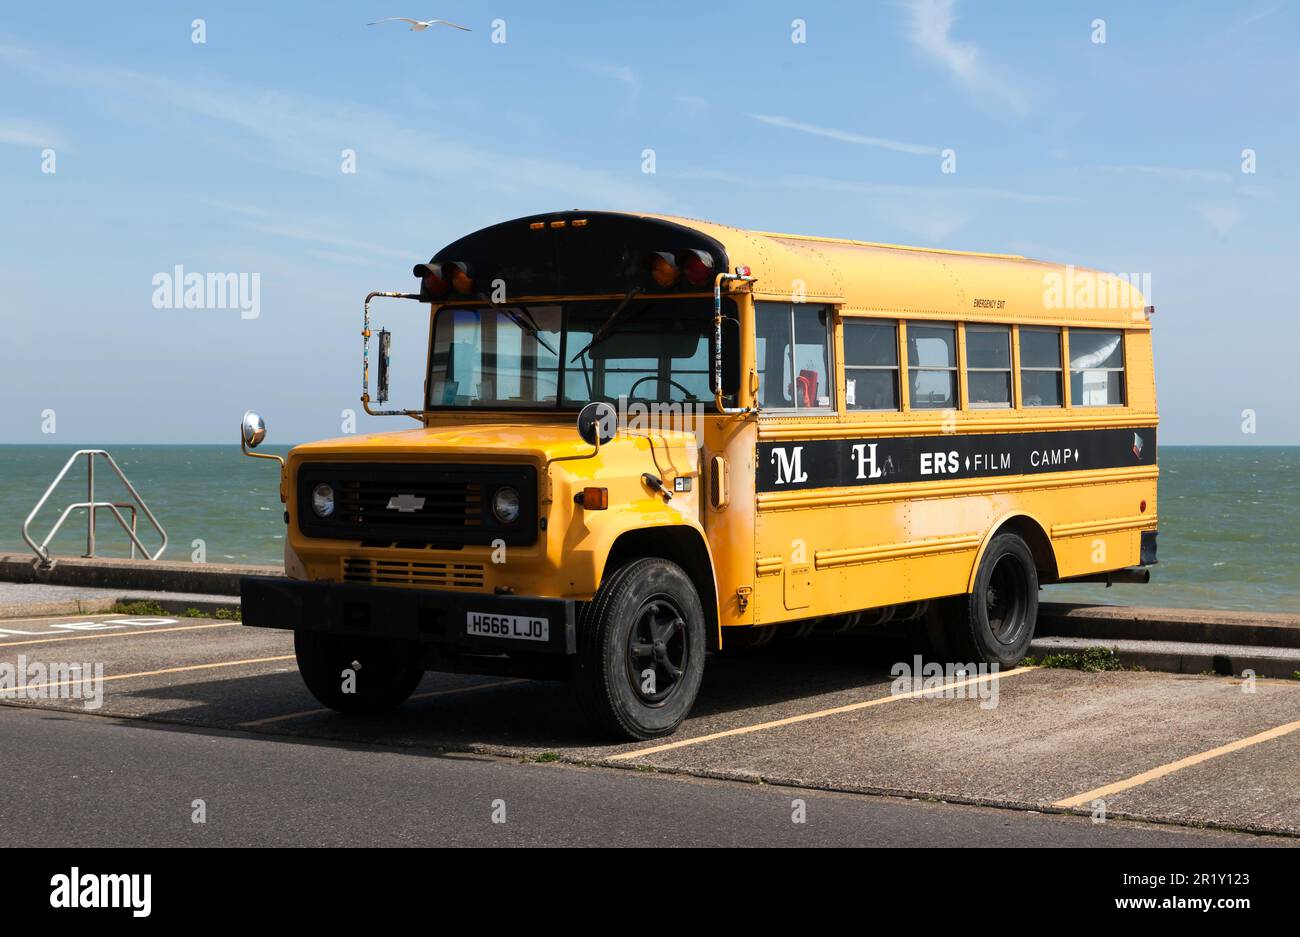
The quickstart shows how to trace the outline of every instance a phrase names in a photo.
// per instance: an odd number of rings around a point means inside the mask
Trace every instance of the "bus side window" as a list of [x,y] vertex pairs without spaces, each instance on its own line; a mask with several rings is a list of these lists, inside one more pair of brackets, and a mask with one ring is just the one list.
[[954,326],[909,322],[907,329],[908,365],[911,408],[916,409],[951,409],[957,407],[957,370],[956,331]]
[[759,373],[759,406],[768,409],[825,409],[832,406],[832,387],[829,352],[828,307],[800,304],[760,302],[756,304],[756,355]]
[[787,393],[790,377],[790,305],[782,303],[760,302],[755,304],[756,310],[756,357],[759,387],[757,398],[758,405],[763,408],[788,408],[793,406],[793,398]]
[[832,383],[830,379],[828,339],[828,311],[826,307],[798,304],[793,307],[793,327],[795,342],[795,360],[797,372],[794,383],[795,407],[802,409],[826,408],[831,406]]
[[1011,333],[1010,326],[973,324],[965,326],[967,351],[967,387],[968,399],[972,408],[1009,408],[1012,404]]
[[843,340],[844,365],[846,376],[846,407],[851,410],[899,410],[898,325],[893,321],[846,319],[844,323]]
[[1072,406],[1123,406],[1125,402],[1123,333],[1118,331],[1071,328],[1068,335],[1070,363],[1071,396]]
[[1019,331],[1022,407],[1059,407],[1063,404],[1061,345],[1061,330],[1057,328],[1031,328],[1022,326]]

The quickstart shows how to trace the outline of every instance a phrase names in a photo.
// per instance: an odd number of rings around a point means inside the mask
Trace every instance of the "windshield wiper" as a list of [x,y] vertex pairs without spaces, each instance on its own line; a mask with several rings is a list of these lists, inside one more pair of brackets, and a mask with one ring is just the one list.
[[493,310],[506,317],[523,331],[527,333],[546,349],[549,353],[559,358],[559,353],[540,335],[540,328],[527,309],[522,305],[518,307],[522,312],[523,316],[494,302],[484,294],[480,293],[478,297],[488,304]]
[[613,330],[616,321],[629,304],[636,294],[640,292],[640,287],[632,287],[623,299],[601,326],[597,329],[588,343],[570,359],[570,363],[574,362],[598,343],[606,338]]

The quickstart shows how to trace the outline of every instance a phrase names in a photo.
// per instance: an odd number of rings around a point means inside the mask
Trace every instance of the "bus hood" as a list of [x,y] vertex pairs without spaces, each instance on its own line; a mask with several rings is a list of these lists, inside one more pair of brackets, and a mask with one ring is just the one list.
[[[295,462],[325,459],[392,461],[454,460],[459,461],[495,460],[506,456],[508,461],[524,460],[537,462],[572,456],[584,456],[592,453],[593,447],[580,438],[572,424],[493,422],[468,425],[431,427],[374,434],[364,433],[298,445],[289,456]],[[658,452],[670,451],[695,463],[700,443],[694,433],[678,430],[653,431],[633,430],[624,432],[601,447],[602,455],[618,453],[624,457],[637,449],[644,450],[649,460],[652,441]]]

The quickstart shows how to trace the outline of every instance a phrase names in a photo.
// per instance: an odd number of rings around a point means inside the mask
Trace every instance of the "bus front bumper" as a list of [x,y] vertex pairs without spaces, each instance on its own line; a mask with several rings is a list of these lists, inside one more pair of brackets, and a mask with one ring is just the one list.
[[311,582],[274,577],[244,577],[240,578],[242,623],[246,626],[390,639],[480,654],[520,652],[565,655],[576,654],[575,601],[564,599],[401,588],[331,582]]

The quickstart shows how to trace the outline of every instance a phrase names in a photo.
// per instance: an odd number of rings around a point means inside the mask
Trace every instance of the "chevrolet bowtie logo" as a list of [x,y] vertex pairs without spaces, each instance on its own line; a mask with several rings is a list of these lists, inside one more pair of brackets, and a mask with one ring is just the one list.
[[404,494],[391,497],[387,505],[387,509],[391,510],[395,510],[402,513],[412,513],[423,508],[426,499],[409,494]]

